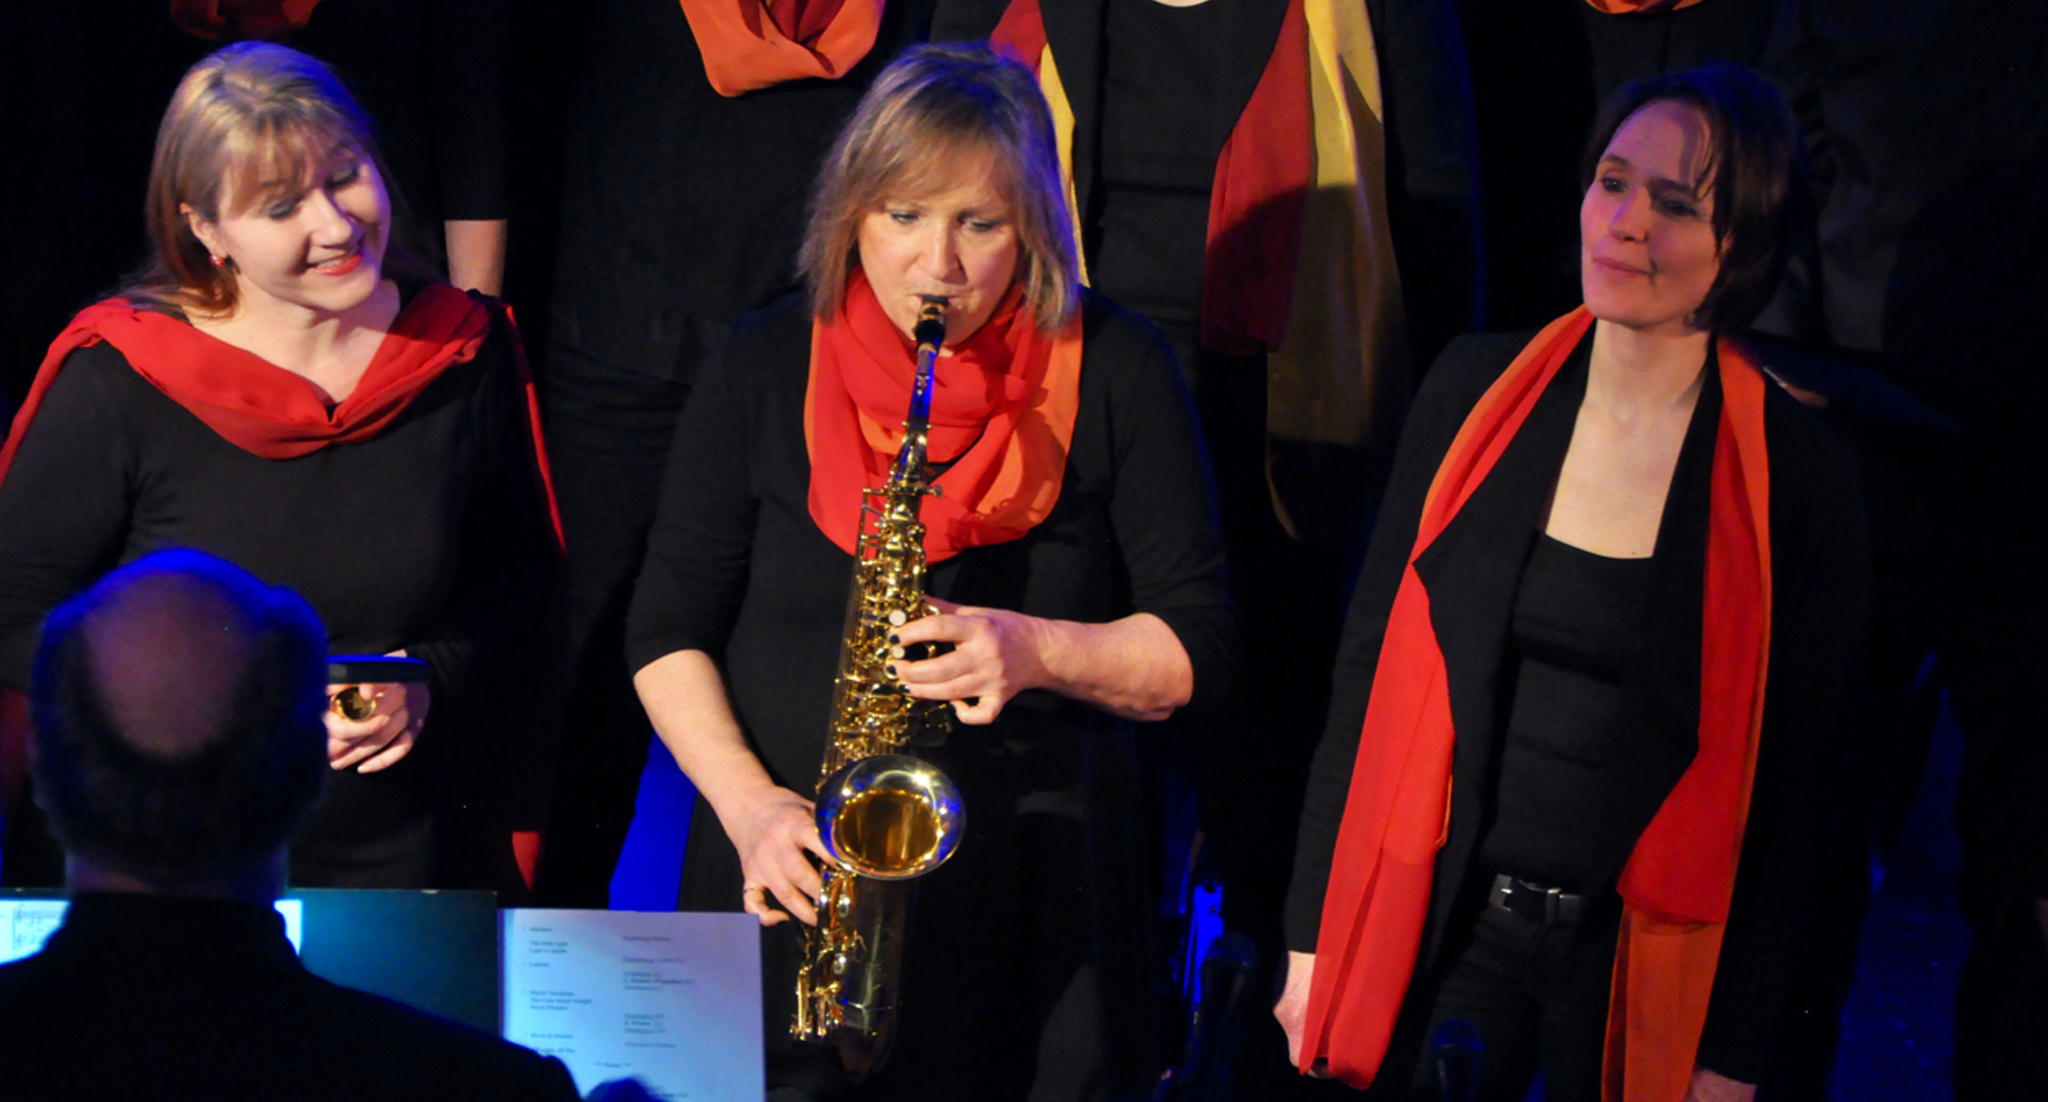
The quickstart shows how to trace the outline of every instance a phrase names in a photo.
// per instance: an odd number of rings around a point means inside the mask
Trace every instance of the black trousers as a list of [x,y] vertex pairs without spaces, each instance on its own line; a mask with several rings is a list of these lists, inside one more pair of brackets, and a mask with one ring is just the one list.
[[547,838],[548,850],[535,891],[544,906],[607,907],[610,882],[632,820],[651,730],[624,665],[625,618],[658,499],[676,421],[691,389],[687,384],[596,363],[557,342],[551,349],[543,391],[547,438],[569,561],[572,677]]
[[1367,1099],[1433,1101],[1443,1098],[1432,1040],[1447,1022],[1462,1020],[1477,1028],[1483,1047],[1478,1096],[1484,1102],[1522,1102],[1540,1069],[1546,1102],[1600,1102],[1603,1052],[1615,946],[1621,907],[1611,891],[1575,926],[1539,922],[1474,901],[1463,921],[1454,921],[1437,965],[1412,985],[1381,1072]]

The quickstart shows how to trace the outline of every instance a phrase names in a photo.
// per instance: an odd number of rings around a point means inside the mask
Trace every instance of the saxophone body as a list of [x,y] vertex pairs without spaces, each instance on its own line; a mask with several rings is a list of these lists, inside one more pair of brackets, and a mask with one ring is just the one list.
[[943,342],[945,299],[927,299],[917,324],[917,374],[903,442],[884,487],[866,492],[816,806],[820,836],[834,860],[824,867],[817,926],[808,930],[797,983],[793,1037],[834,1047],[848,1073],[858,1080],[882,1066],[893,1044],[903,948],[915,894],[915,880],[949,858],[961,835],[962,817],[958,792],[942,772],[903,752],[921,728],[946,723],[945,705],[915,700],[887,673],[890,663],[906,655],[888,639],[899,626],[934,612],[926,597],[926,565],[919,507],[932,488],[925,460],[933,363]]

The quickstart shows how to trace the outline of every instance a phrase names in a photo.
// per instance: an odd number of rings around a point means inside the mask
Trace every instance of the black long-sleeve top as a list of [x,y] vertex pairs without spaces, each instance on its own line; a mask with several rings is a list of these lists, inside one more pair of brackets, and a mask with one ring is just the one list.
[[[1773,596],[1767,699],[1742,853],[1698,1062],[1730,1078],[1756,1083],[1768,1063],[1789,980],[1809,926],[1818,871],[1829,854],[1851,721],[1851,694],[1869,621],[1869,553],[1858,477],[1848,448],[1773,385],[1764,404],[1769,458]],[[1486,777],[1498,758],[1497,693],[1513,596],[1583,398],[1586,378],[1582,355],[1552,383],[1486,481],[1417,565],[1430,596],[1433,626],[1445,653],[1456,736],[1450,830],[1438,857],[1419,971],[1429,966],[1489,815]],[[1527,335],[1484,335],[1455,341],[1428,376],[1405,429],[1375,535],[1360,575],[1336,664],[1331,710],[1308,787],[1285,927],[1290,950],[1315,952],[1323,899],[1383,635],[1431,481],[1469,409],[1528,340]],[[1655,571],[1622,682],[1621,731],[1612,748],[1614,789],[1600,809],[1600,835],[1617,848],[1590,859],[1613,875],[1696,751],[1708,485],[1721,402],[1718,380],[1711,370],[1681,452],[1659,531]]]
[[[122,353],[105,342],[74,351],[43,401],[0,488],[0,683],[23,690],[46,613],[108,571],[158,549],[183,546],[214,554],[306,597],[323,619],[332,653],[386,653],[400,648],[430,663],[433,697],[420,751],[454,755],[462,776],[485,776],[457,798],[485,801],[523,827],[538,828],[547,774],[523,767],[552,761],[553,709],[561,679],[550,631],[557,565],[545,499],[538,485],[524,393],[512,367],[509,332],[496,327],[471,361],[450,368],[376,437],[285,460],[265,459],[230,443],[131,369]],[[488,752],[510,770],[471,758]]]
[[[812,324],[801,300],[791,296],[736,329],[720,371],[701,385],[679,425],[659,512],[631,609],[627,665],[636,670],[669,653],[702,649],[724,667],[737,714],[776,781],[803,792],[815,787],[853,560],[818,529],[808,510],[810,468],[803,423]],[[1171,357],[1154,333],[1116,307],[1091,296],[1084,305],[1085,347],[1076,424],[1059,501],[1049,516],[1020,540],[967,550],[930,568],[930,590],[942,599],[1063,620],[1104,623],[1137,611],[1156,614],[1176,633],[1193,665],[1196,707],[1216,697],[1228,676],[1232,635],[1205,460]],[[1009,704],[1011,711],[1052,713],[1085,727],[1098,725],[1102,712],[1033,690]]]

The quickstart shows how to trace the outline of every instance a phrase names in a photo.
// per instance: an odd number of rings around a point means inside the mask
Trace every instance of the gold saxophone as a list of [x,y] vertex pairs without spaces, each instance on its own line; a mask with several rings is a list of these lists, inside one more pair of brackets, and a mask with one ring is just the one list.
[[917,727],[947,723],[946,705],[914,700],[887,670],[906,651],[889,640],[897,627],[935,612],[925,596],[924,528],[918,517],[922,497],[933,492],[926,456],[933,364],[943,343],[946,299],[927,296],[914,331],[917,369],[903,443],[883,489],[865,491],[828,738],[816,803],[819,833],[834,861],[825,865],[816,927],[806,931],[805,957],[798,975],[794,1038],[834,1046],[847,1072],[858,1080],[883,1065],[893,1045],[902,954],[917,878],[944,863],[958,844],[963,820],[958,792],[944,773],[903,752]]

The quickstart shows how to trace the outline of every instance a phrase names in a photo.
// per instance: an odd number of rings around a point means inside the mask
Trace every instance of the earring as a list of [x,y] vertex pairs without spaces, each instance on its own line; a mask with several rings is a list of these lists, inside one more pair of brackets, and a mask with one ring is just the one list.
[[213,266],[218,269],[224,269],[228,262],[228,258],[220,255],[210,255],[210,259]]

